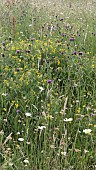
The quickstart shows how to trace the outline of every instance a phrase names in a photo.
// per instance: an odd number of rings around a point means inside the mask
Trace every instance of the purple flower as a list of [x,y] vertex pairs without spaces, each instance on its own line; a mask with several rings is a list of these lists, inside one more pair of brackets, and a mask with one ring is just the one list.
[[52,80],[48,79],[50,80],[47,80],[47,83],[52,83]]
[[20,69],[21,68],[16,68],[16,71],[19,71]]
[[71,54],[76,55],[76,51],[75,51]]
[[62,36],[65,37],[67,35],[64,33],[62,33]]
[[16,53],[20,53],[21,51],[20,50],[16,50]]
[[2,45],[5,46],[5,42],[2,42]]
[[93,113],[91,114],[92,118],[95,114]]
[[63,18],[58,19],[61,21],[63,21]]
[[20,113],[21,111],[20,110],[16,110],[16,113]]
[[82,55],[83,53],[84,52],[79,52],[79,55]]
[[30,53],[30,50],[26,50],[27,53]]
[[34,41],[36,39],[34,38],[30,38],[31,41]]
[[70,41],[74,41],[75,39],[76,38],[72,37],[71,36]]

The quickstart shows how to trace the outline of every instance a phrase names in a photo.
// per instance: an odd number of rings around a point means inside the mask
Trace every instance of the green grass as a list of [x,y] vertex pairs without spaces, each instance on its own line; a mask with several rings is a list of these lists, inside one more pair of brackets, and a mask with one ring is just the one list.
[[96,170],[96,14],[95,10],[96,6],[96,2],[94,1],[73,0],[72,2],[67,0],[63,1],[34,1],[30,2],[26,0],[24,4],[23,1],[18,1],[12,5],[3,1],[0,5],[0,13],[1,17],[0,22],[0,54],[1,52],[0,61],[0,170],[70,170]]

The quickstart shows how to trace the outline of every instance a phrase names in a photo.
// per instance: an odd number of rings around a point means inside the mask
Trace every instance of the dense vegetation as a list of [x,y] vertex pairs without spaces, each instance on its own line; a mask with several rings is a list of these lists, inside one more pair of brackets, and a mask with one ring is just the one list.
[[96,10],[96,2],[92,0],[73,0],[71,1],[65,0],[58,1],[54,0],[46,1],[48,0],[32,1],[24,0],[11,1],[5,0],[0,2],[0,54],[1,52],[0,61],[0,170],[81,170],[96,170]]

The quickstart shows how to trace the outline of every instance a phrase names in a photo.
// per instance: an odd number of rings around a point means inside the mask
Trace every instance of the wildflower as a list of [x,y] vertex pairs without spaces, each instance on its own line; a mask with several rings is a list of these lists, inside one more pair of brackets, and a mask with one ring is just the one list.
[[2,42],[2,45],[5,46],[5,42]]
[[47,114],[47,119],[52,120],[54,117],[51,115]]
[[1,95],[6,97],[8,94],[6,93],[1,93],[3,94]]
[[41,92],[45,89],[43,87],[39,86],[40,92]]
[[16,68],[16,71],[19,71],[20,69],[21,68]]
[[46,129],[46,126],[38,126],[38,129],[41,130]]
[[16,50],[16,53],[20,53],[21,51],[20,50]]
[[82,55],[83,53],[84,52],[79,52],[79,55]]
[[24,140],[24,138],[18,138],[18,141],[23,142]]
[[75,51],[71,54],[76,55],[76,51]]
[[74,119],[72,118],[66,118],[65,117],[64,122],[70,122]]
[[61,152],[61,155],[66,156],[67,156],[67,153],[65,152]]
[[20,132],[17,132],[17,135],[20,135]]
[[88,150],[84,149],[84,152],[85,154],[89,152]]
[[30,53],[30,50],[26,50],[27,53]]
[[20,110],[16,110],[16,113],[22,112]]
[[71,36],[70,41],[74,41],[75,39],[76,38],[72,37]]
[[31,113],[27,113],[29,112],[25,113],[26,117],[31,117],[32,116]]
[[85,129],[82,131],[86,134],[90,134],[92,130],[90,129]]
[[23,162],[26,164],[29,164],[29,162],[26,158]]
[[10,35],[9,38],[10,42],[12,39],[12,37]]
[[47,83],[52,83],[52,80],[48,79],[50,80],[47,80]]
[[63,18],[58,19],[61,21],[63,21]]
[[2,55],[0,56],[5,57],[5,54],[3,53],[0,54]]
[[36,39],[34,38],[30,38],[31,41],[34,41]]
[[67,35],[64,33],[62,33],[62,36],[65,37]]

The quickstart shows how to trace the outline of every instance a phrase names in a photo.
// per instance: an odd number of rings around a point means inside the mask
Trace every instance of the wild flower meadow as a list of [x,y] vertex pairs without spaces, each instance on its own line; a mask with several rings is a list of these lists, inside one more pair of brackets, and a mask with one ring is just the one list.
[[96,170],[96,9],[96,4],[95,0],[58,0],[60,1],[52,0],[46,1],[40,0],[24,0],[5,0],[0,2],[0,170],[81,170]]

